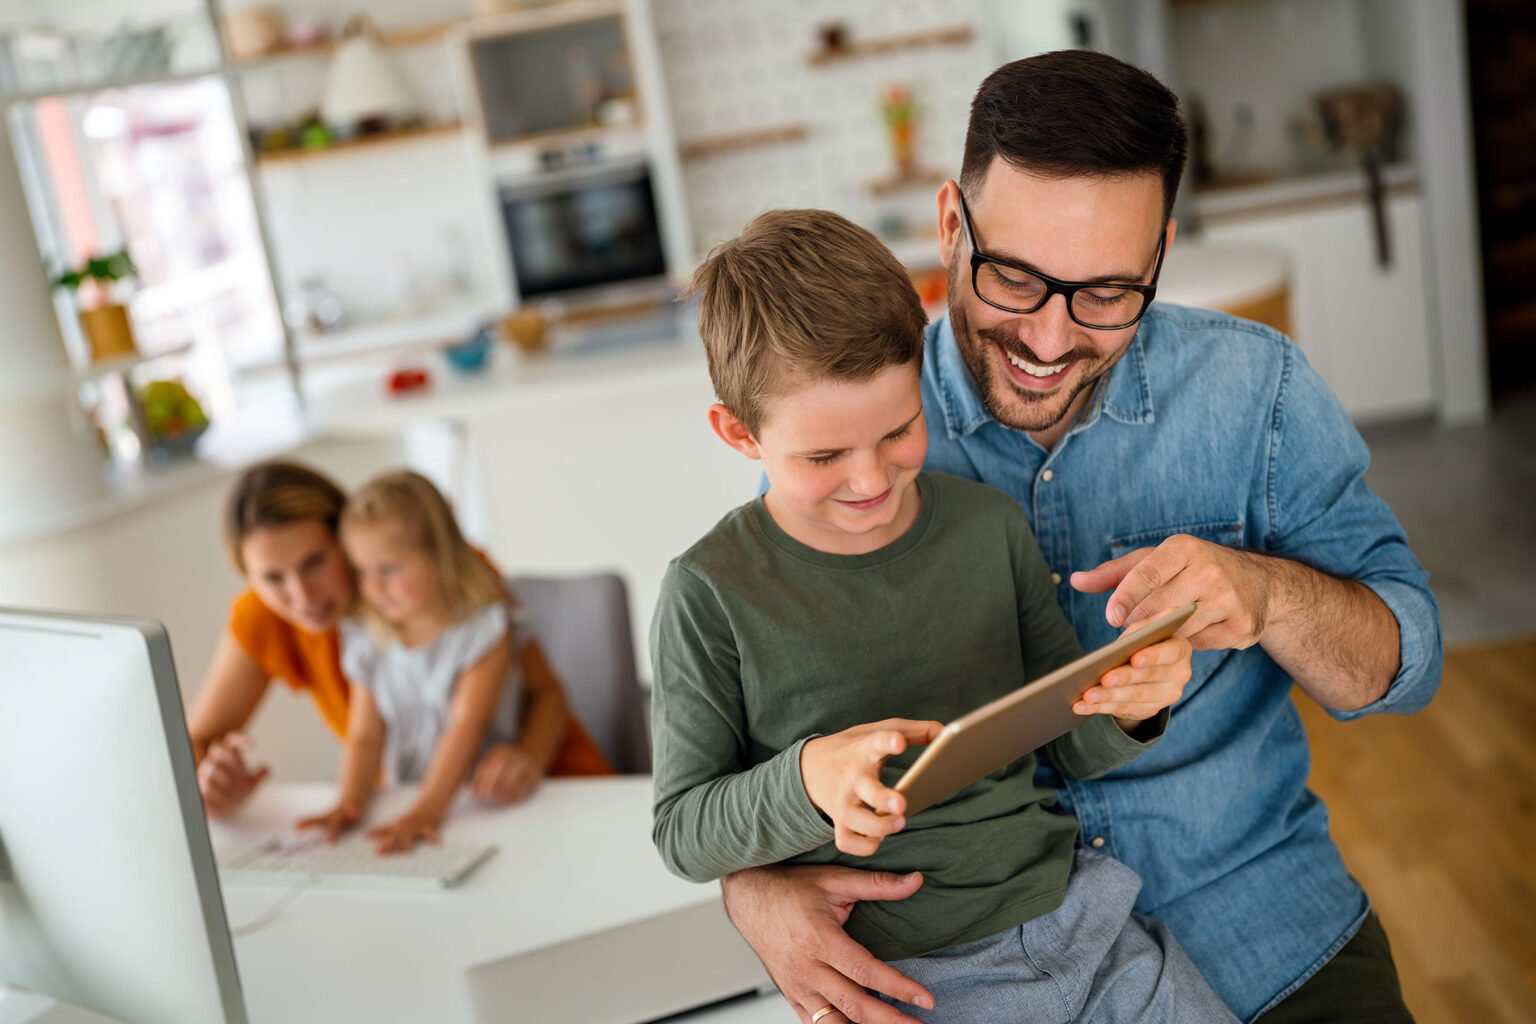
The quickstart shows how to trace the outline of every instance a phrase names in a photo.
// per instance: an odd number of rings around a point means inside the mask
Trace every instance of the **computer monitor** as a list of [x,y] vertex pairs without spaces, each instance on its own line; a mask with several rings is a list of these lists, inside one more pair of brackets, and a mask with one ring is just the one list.
[[0,609],[0,984],[33,991],[134,1024],[243,1024],[247,1021],[167,635],[158,622]]

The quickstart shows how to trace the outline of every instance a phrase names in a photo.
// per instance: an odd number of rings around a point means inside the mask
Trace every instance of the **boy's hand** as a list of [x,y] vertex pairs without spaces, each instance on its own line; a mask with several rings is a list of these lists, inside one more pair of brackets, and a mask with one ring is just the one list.
[[439,842],[439,826],[443,815],[419,808],[413,808],[394,820],[368,830],[365,835],[376,843],[375,852],[381,855],[409,852],[418,840],[435,844]]
[[1137,651],[1130,657],[1130,663],[1110,670],[1100,677],[1099,683],[1085,692],[1073,709],[1079,714],[1112,714],[1127,732],[1178,700],[1191,676],[1192,644],[1186,637],[1176,636]]
[[904,828],[905,796],[881,783],[880,770],[886,759],[905,750],[909,745],[925,745],[933,742],[943,728],[940,722],[888,719],[808,741],[801,750],[801,775],[807,793],[814,805],[834,823],[836,847],[843,852],[858,856],[868,856],[877,851],[883,837]]
[[350,803],[341,803],[326,813],[301,819],[296,823],[296,828],[300,830],[314,828],[323,830],[327,842],[334,843],[342,833],[353,826],[361,819],[362,809]]

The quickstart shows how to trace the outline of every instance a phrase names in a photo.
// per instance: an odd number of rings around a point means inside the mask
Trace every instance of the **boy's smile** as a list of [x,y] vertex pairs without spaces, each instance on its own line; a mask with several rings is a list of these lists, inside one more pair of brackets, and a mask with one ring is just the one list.
[[915,521],[921,504],[918,489],[912,486],[927,454],[927,432],[922,410],[919,363],[888,367],[865,381],[828,380],[805,385],[766,400],[764,419],[755,439],[720,405],[711,410],[717,431],[743,454],[762,460],[770,487],[763,500],[774,521],[793,538],[820,551],[838,554],[860,554],[876,550],[899,538]]

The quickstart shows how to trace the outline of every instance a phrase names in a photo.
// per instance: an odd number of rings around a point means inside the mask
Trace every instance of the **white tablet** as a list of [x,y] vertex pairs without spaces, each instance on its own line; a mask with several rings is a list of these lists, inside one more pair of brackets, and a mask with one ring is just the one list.
[[1093,687],[1104,673],[1127,662],[1136,651],[1172,636],[1193,614],[1197,605],[1191,603],[1167,613],[1064,666],[949,723],[894,786],[907,797],[906,815],[911,816],[1084,723],[1087,719],[1071,710],[1085,691]]

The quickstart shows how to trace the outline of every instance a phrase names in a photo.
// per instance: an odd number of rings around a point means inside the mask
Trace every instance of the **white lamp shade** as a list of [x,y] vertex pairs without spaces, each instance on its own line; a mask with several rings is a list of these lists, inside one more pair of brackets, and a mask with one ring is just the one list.
[[338,46],[331,60],[321,111],[322,120],[329,126],[350,127],[366,119],[382,117],[403,118],[411,116],[416,111],[416,103],[389,62],[387,55],[372,34],[364,31],[343,40]]

